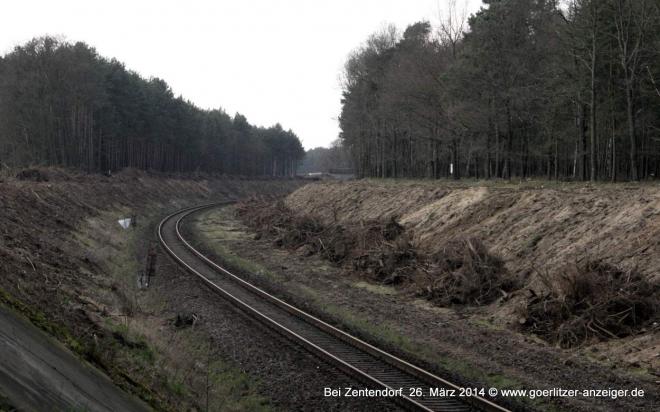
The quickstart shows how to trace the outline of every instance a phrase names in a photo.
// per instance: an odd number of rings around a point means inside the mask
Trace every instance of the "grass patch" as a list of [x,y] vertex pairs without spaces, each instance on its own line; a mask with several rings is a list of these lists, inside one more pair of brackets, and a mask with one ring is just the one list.
[[177,379],[175,380],[168,380],[167,382],[167,386],[170,392],[171,393],[177,396],[182,396],[184,395],[186,391],[184,383],[182,380]]
[[209,382],[212,386],[212,392],[208,395],[212,397],[215,410],[222,411],[234,411],[239,410],[260,412],[273,411],[272,406],[268,404],[267,400],[254,392],[254,382],[247,374],[242,373],[219,362],[210,363],[210,371],[208,375]]
[[501,326],[497,325],[485,318],[479,317],[473,317],[469,319],[468,318],[467,322],[473,325],[492,330],[504,330],[506,329]]
[[361,281],[355,283],[353,283],[353,286],[359,288],[364,289],[372,293],[385,296],[392,295],[396,295],[397,291],[394,288],[383,285],[374,284]]
[[244,259],[223,245],[223,241],[237,240],[244,237],[235,235],[240,232],[235,230],[227,230],[228,227],[223,222],[227,220],[224,218],[228,208],[222,208],[215,208],[200,214],[194,220],[194,226],[200,238],[200,242],[208,247],[217,255],[229,266],[236,267],[246,271],[251,274],[268,278],[274,281],[285,281],[284,277],[278,274],[272,272],[257,263]]

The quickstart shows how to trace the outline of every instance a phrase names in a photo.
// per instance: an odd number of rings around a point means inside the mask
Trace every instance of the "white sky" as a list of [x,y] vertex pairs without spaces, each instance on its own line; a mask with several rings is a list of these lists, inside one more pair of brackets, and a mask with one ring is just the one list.
[[[21,0],[0,2],[0,53],[7,53],[16,45],[45,34],[61,36],[70,41],[85,41],[106,57],[114,57],[145,77],[155,76],[164,79],[177,95],[181,95],[202,108],[223,108],[231,115],[238,111],[247,117],[251,124],[269,126],[277,122],[297,133],[306,149],[329,145],[337,136],[341,93],[338,78],[348,54],[371,34],[391,22],[402,30],[409,24],[424,19],[437,23],[440,10],[447,10],[447,0],[296,0],[137,1],[114,0],[106,1],[78,0],[41,1]],[[481,0],[457,0],[458,7],[465,5],[469,14],[479,9]]]

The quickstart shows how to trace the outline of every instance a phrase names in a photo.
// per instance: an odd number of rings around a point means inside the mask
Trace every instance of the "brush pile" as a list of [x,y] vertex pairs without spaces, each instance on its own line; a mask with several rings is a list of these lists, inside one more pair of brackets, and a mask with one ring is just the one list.
[[530,290],[530,294],[520,322],[524,329],[564,348],[577,346],[592,340],[605,340],[628,336],[644,329],[649,324],[657,319],[660,296],[660,287],[651,284],[640,274],[633,270],[624,271],[614,266],[598,261],[589,261],[583,264],[570,266],[560,275],[553,277],[547,275],[541,276],[547,291],[541,294]]
[[362,273],[384,284],[400,284],[410,280],[416,272],[421,262],[415,248],[412,244],[409,235],[394,218],[384,223],[375,221],[363,223],[355,233],[356,243],[357,248],[352,260],[352,270],[356,273]]
[[274,239],[275,246],[292,250],[303,256],[318,255],[331,262],[356,272],[360,272],[375,280],[388,284],[399,283],[410,275],[406,272],[413,269],[416,255],[403,227],[393,219],[385,222],[375,221],[366,221],[355,227],[348,227],[338,224],[327,226],[322,225],[319,219],[312,216],[296,214],[284,205],[282,201],[260,200],[255,199],[237,204],[237,213],[241,219],[257,231],[257,237],[267,236]]
[[479,305],[488,304],[499,298],[507,298],[510,292],[519,287],[519,281],[508,272],[502,259],[490,253],[481,240],[477,238],[467,238],[450,242],[439,252],[430,257],[430,264],[426,272],[425,280],[419,294],[441,305],[464,304],[472,304]]
[[337,223],[325,227],[318,218],[306,215],[298,215],[281,202],[261,199],[243,202],[237,206],[237,213],[243,221],[257,231],[257,237],[268,236],[274,239],[274,245],[296,251],[302,256],[319,255],[323,258],[345,268],[347,272],[386,284],[404,284],[418,295],[442,305],[467,304],[481,305],[490,303],[501,297],[505,297],[519,284],[505,268],[503,261],[490,253],[484,244],[478,239],[468,239],[451,242],[439,253],[432,255],[421,253],[412,241],[412,235],[393,218],[383,221],[369,220],[347,228]]

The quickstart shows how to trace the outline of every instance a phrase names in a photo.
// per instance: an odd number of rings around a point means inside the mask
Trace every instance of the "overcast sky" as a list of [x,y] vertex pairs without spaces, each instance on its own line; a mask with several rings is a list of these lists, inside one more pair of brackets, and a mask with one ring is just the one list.
[[[447,9],[446,0],[304,0],[126,1],[122,0],[104,1],[77,0],[41,1],[5,1],[0,8],[0,52],[7,53],[16,45],[45,34],[60,36],[70,41],[83,41],[95,47],[102,56],[116,58],[145,77],[155,76],[164,79],[177,95],[181,95],[203,108],[222,108],[232,115],[236,112],[244,114],[252,124],[268,126],[278,122],[297,133],[306,149],[329,145],[337,136],[341,93],[338,78],[348,54],[365,40],[368,35],[392,22],[402,29],[408,24],[424,19],[437,23],[441,11]],[[466,6],[469,15],[479,9],[481,0],[457,0],[457,4]]]

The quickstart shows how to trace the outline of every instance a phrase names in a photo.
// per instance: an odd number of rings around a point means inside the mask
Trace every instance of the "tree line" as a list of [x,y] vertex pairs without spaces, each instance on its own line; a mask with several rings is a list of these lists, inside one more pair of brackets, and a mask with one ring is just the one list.
[[80,42],[74,44],[43,36],[16,47],[0,59],[0,162],[11,168],[32,165],[55,165],[78,168],[89,172],[112,171],[127,167],[166,172],[182,172],[201,171],[216,173],[251,175],[292,176],[304,154],[300,139],[290,130],[284,130],[279,124],[268,128],[252,126],[242,114],[230,116],[222,110],[203,110],[181,97],[176,97],[166,82],[158,78],[145,79],[116,60],[103,58],[92,47]]
[[344,69],[340,138],[349,153],[359,176],[396,177],[474,177],[479,178],[546,177],[551,179],[600,180],[637,180],[660,176],[660,3],[656,0],[572,0],[560,3],[552,0],[487,0],[480,10],[466,19],[451,0],[445,19],[435,28],[427,20],[409,25],[402,34],[392,26],[373,35],[348,58]]

